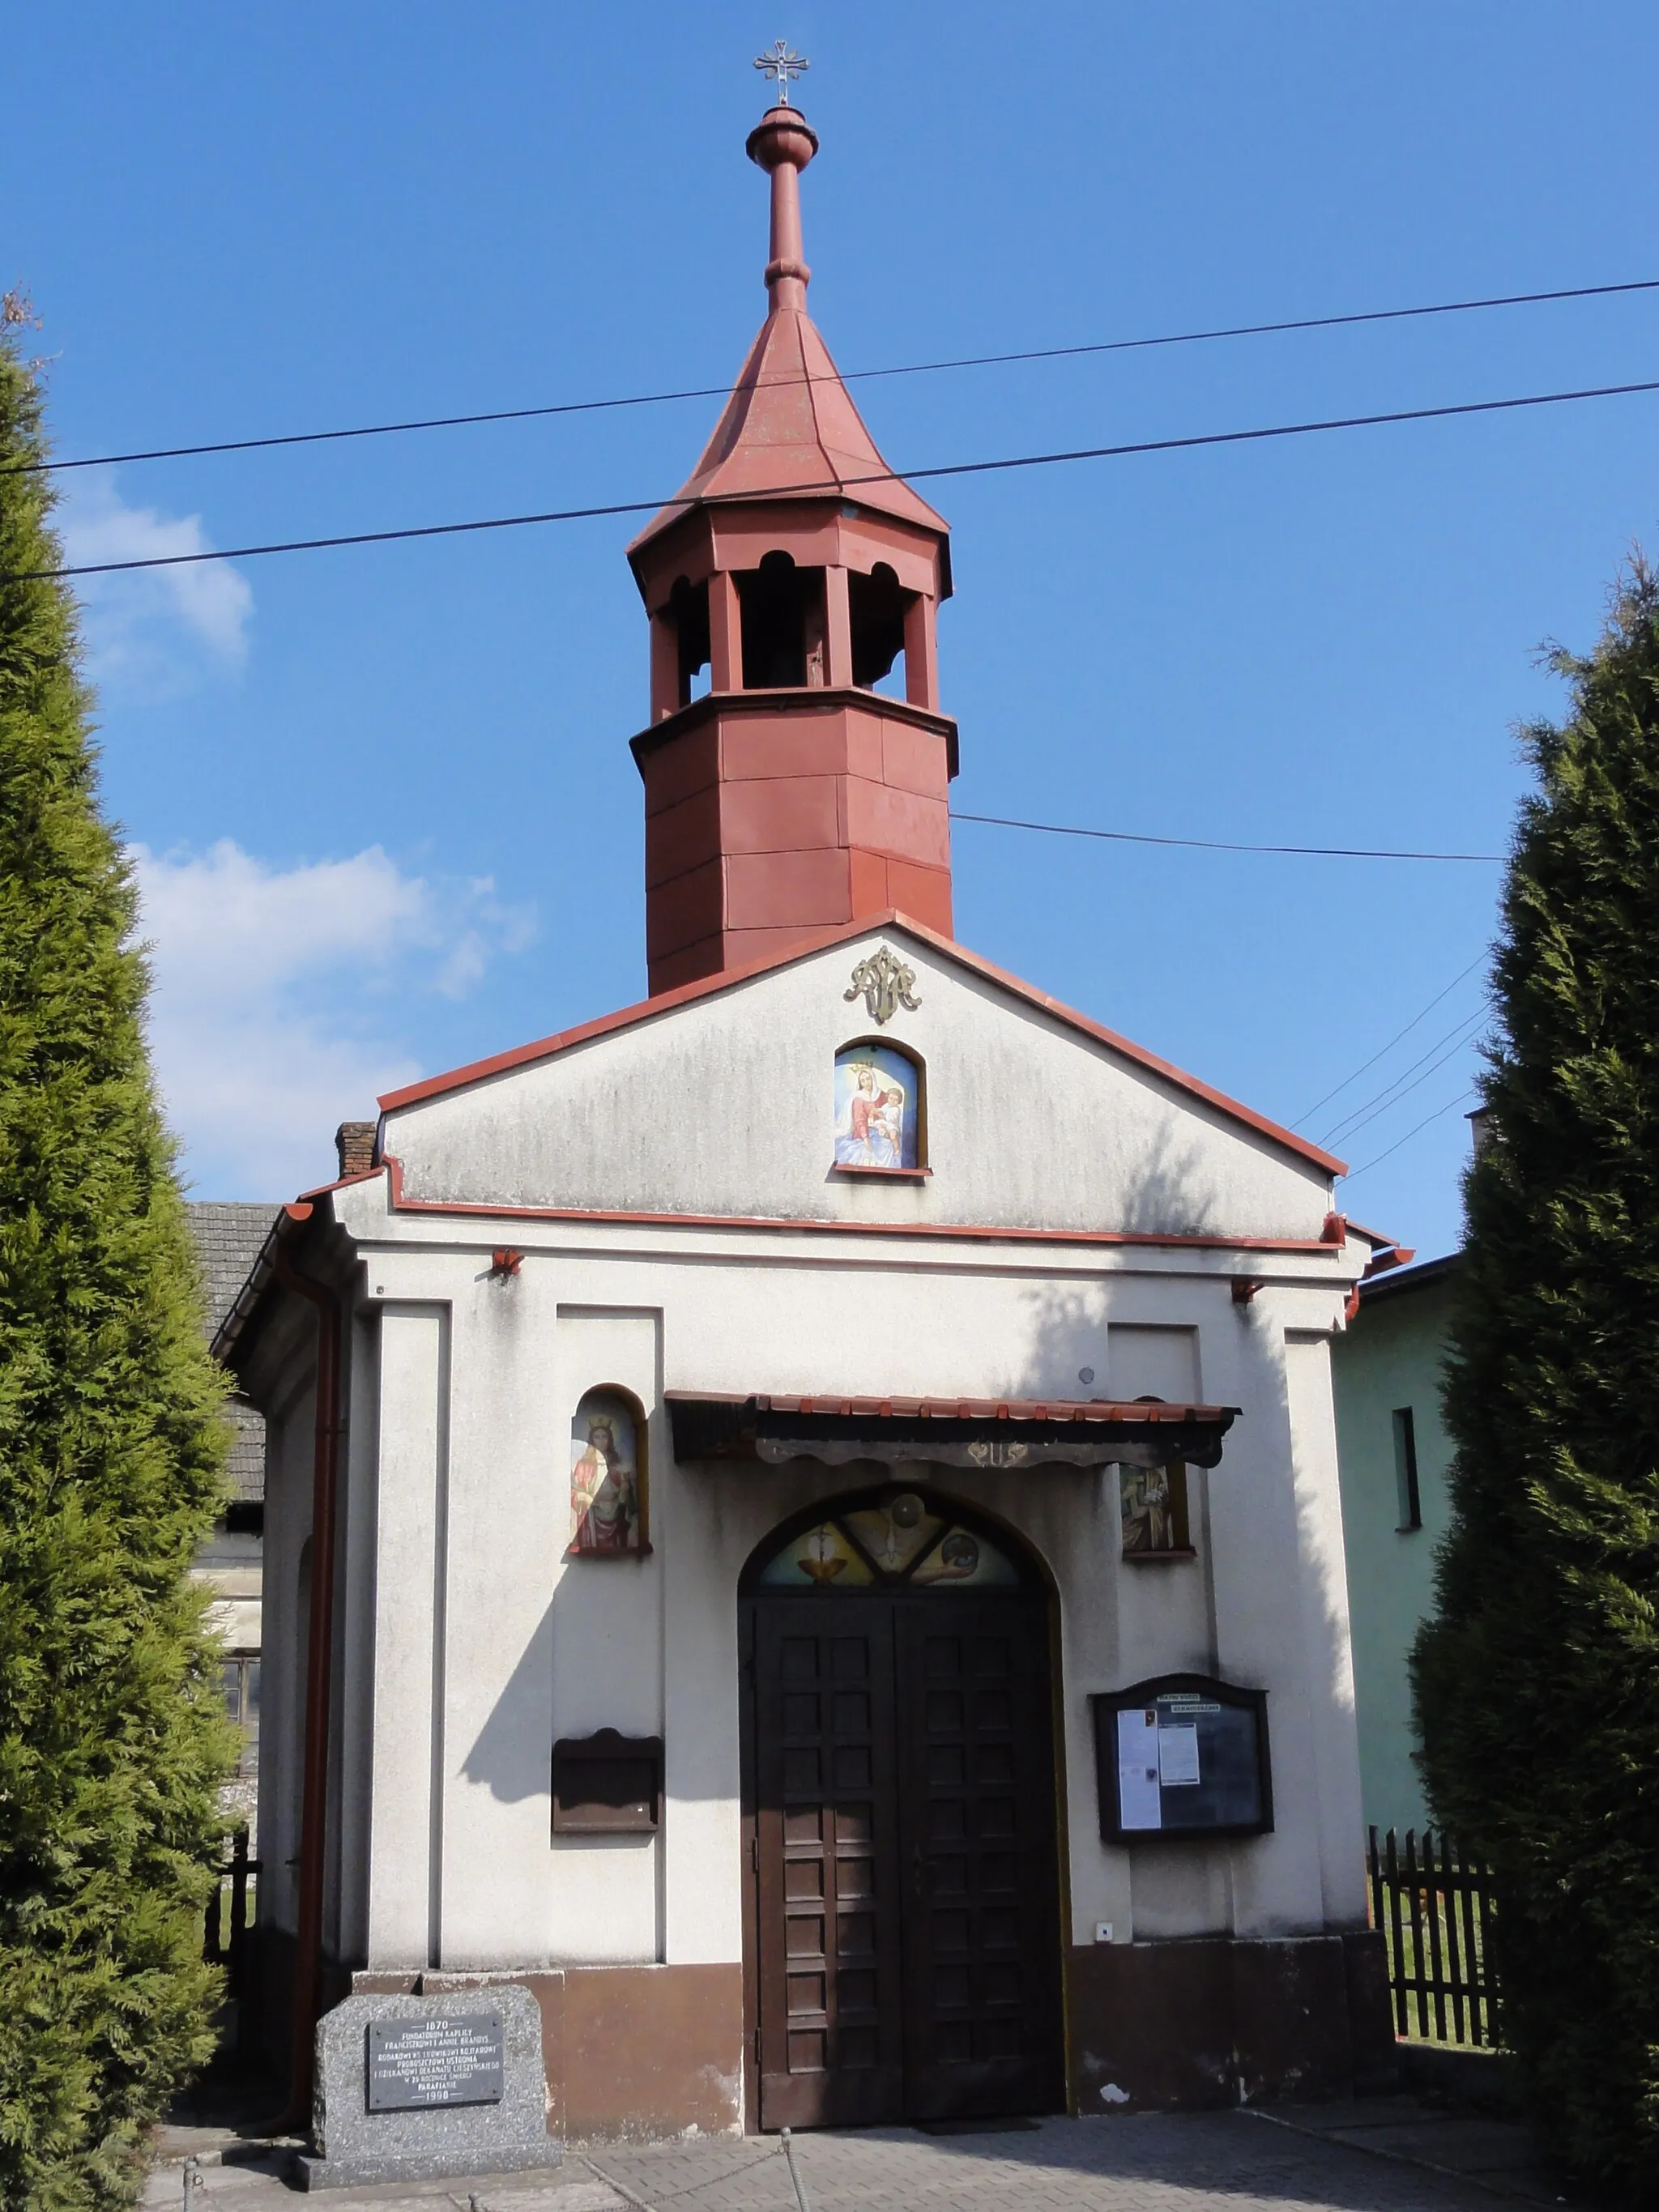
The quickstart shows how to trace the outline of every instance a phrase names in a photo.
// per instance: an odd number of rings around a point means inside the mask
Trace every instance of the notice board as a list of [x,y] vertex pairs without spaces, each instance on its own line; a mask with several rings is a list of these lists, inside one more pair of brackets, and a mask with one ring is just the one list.
[[663,1760],[663,1739],[625,1737],[613,1729],[602,1729],[585,1739],[558,1739],[552,1749],[552,1830],[556,1834],[620,1834],[655,1832],[659,1828]]
[[1161,1676],[1092,1697],[1101,1834],[1109,1843],[1248,1836],[1271,1832],[1273,1820],[1265,1692],[1184,1673]]

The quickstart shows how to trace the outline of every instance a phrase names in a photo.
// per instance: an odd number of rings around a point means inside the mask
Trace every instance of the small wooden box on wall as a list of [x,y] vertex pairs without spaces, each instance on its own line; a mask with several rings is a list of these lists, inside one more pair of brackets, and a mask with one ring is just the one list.
[[625,1737],[614,1729],[603,1729],[585,1738],[556,1740],[552,1752],[552,1830],[555,1834],[585,1835],[649,1834],[659,1829],[663,1760],[663,1739]]

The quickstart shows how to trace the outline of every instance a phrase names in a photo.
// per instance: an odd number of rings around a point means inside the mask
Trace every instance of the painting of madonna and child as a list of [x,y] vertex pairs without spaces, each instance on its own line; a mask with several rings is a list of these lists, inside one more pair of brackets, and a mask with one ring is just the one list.
[[917,1066],[904,1054],[879,1044],[865,1043],[848,1047],[836,1055],[835,1069],[835,1164],[838,1168],[915,1169],[919,1165],[919,1085]]
[[568,1548],[571,1555],[637,1555],[649,1549],[644,1533],[644,1483],[635,1417],[629,1401],[617,1392],[593,1391],[582,1397],[573,1422],[570,1476],[572,1530]]

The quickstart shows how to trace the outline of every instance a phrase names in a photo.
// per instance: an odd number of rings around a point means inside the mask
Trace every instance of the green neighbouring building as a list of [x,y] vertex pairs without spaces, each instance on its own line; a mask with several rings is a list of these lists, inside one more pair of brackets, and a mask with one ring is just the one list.
[[1360,1286],[1358,1312],[1334,1346],[1333,1371],[1364,1820],[1381,1832],[1423,1828],[1428,1818],[1417,1763],[1407,1660],[1419,1622],[1433,1607],[1433,1559],[1449,1517],[1447,1476],[1451,1449],[1441,1414],[1441,1380],[1457,1255],[1375,1275]]

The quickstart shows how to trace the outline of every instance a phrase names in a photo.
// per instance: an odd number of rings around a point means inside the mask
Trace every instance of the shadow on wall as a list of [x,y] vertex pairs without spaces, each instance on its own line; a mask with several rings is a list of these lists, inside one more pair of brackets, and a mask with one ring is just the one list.
[[1040,1400],[1058,1395],[1081,1399],[1107,1395],[1109,1386],[1107,1349],[1109,1303],[1105,1284],[1098,1280],[1090,1283],[1040,1286],[1024,1293],[1029,1322],[1023,1364],[1002,1379],[1008,1395]]
[[[1287,1330],[1272,1295],[1224,1309],[1220,1326],[1237,1330],[1237,1362],[1249,1384],[1238,1389],[1243,1409],[1227,1440],[1220,1468],[1209,1477],[1212,1516],[1243,1510],[1273,1519],[1277,1543],[1289,1549],[1293,1565],[1260,1598],[1270,1618],[1253,1622],[1249,1632],[1258,1646],[1283,1654],[1285,1674],[1304,1687],[1303,1713],[1292,1717],[1281,1691],[1279,1727],[1287,1729],[1323,1705],[1352,1713],[1346,1565],[1335,1468],[1334,1416],[1329,1396],[1329,1337],[1316,1330]],[[1108,1344],[1111,1302],[1106,1280],[1035,1285],[1024,1295],[1028,1320],[1024,1353],[1012,1358],[1003,1384],[1012,1395],[1104,1395],[1117,1390]],[[1169,1229],[1194,1212],[1195,1164],[1169,1153],[1152,1163],[1134,1210],[1136,1226]],[[1172,1302],[1168,1312],[1146,1316],[1152,1324],[1183,1325],[1197,1318]],[[1200,1372],[1197,1387],[1206,1399],[1217,1395],[1217,1379]],[[1322,1803],[1338,1777],[1320,1776]],[[1230,1486],[1247,1482],[1251,1495],[1230,1495]],[[1299,1364],[1306,1361],[1305,1389],[1298,1390]]]
[[1196,1235],[1213,1232],[1222,1216],[1219,1192],[1200,1173],[1198,1146],[1176,1141],[1182,1122],[1174,1116],[1159,1131],[1148,1150],[1134,1189],[1127,1196],[1122,1221],[1109,1225],[1129,1233]]
[[[1024,1347],[999,1383],[1010,1395],[1030,1397],[1105,1395],[1110,1387],[1107,1360],[1108,1286],[1102,1275],[1085,1283],[1039,1284],[1024,1294],[1028,1319]],[[1217,1217],[1219,1196],[1202,1176],[1196,1146],[1178,1145],[1172,1132],[1165,1131],[1154,1148],[1120,1222],[1102,1225],[1132,1234],[1200,1235]],[[1083,1370],[1090,1370],[1091,1381],[1082,1381]],[[1170,1322],[1189,1318],[1170,1314]]]
[[[1356,1718],[1348,1588],[1350,1574],[1338,1476],[1334,1384],[1329,1365],[1332,1335],[1322,1340],[1310,1331],[1290,1334],[1284,1347],[1285,1417],[1293,1425],[1299,1414],[1304,1423],[1304,1449],[1310,1459],[1322,1452],[1327,1460],[1328,1482],[1316,1489],[1315,1465],[1297,1470],[1295,1507],[1298,1558],[1303,1568],[1298,1584],[1310,1632],[1316,1615],[1321,1647],[1327,1661],[1322,1684],[1334,1709],[1346,1715],[1352,1727]],[[1322,1351],[1322,1407],[1298,1403],[1291,1364]],[[1356,1733],[1351,1739],[1354,1860],[1357,1868],[1363,1863],[1364,1827]],[[1321,1802],[1327,1801],[1326,1777],[1321,1775]],[[1314,1563],[1324,1560],[1327,1571],[1316,1575]]]
[[550,1743],[547,1739],[548,1687],[552,1677],[553,1621],[551,1600],[460,1769],[466,1780],[485,1785],[499,1802],[515,1802],[550,1793]]

